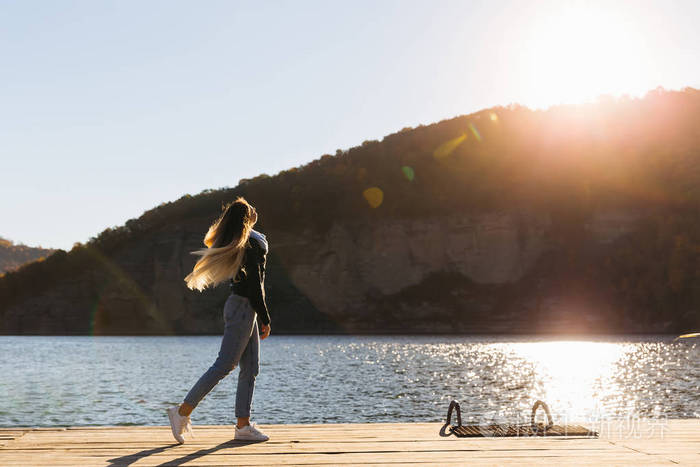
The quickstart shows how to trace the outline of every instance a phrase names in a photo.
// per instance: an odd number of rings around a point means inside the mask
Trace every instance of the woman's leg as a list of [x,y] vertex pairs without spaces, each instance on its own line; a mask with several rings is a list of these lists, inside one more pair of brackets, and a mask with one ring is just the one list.
[[250,306],[246,299],[233,295],[225,304],[224,314],[225,328],[218,357],[214,363],[199,379],[191,389],[185,398],[180,410],[180,415],[188,415],[187,411],[191,412],[222,378],[229,374],[238,364],[248,344],[253,329],[255,325],[255,314],[246,311]]
[[254,323],[251,335],[247,345],[240,359],[240,370],[238,378],[236,397],[235,414],[237,418],[237,426],[241,428],[249,424],[250,413],[256,377],[259,371],[259,332],[255,313],[251,308],[251,314],[253,315]]

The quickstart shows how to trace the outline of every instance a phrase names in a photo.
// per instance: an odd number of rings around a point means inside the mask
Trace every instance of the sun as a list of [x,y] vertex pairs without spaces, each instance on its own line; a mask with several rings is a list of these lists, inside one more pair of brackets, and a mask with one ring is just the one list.
[[636,15],[643,14],[631,8],[631,4],[610,3],[597,5],[589,3],[561,3],[559,8],[544,11],[532,22],[521,47],[525,82],[528,105],[539,108],[561,103],[577,103],[592,100],[601,95],[638,95],[648,90],[649,68],[645,36]]

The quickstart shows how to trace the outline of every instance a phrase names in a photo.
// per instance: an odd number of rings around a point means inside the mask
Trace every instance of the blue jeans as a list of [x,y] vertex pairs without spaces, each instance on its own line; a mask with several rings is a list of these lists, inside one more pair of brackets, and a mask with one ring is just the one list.
[[223,314],[225,327],[220,349],[217,359],[214,363],[199,379],[191,389],[183,401],[194,407],[209,393],[218,382],[232,371],[236,366],[240,364],[236,396],[235,417],[249,417],[256,377],[259,371],[259,334],[256,314],[247,298],[232,293],[225,302]]

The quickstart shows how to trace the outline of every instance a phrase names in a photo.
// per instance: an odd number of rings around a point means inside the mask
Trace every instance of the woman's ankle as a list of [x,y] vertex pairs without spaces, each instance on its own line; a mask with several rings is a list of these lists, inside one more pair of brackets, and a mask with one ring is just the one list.
[[249,418],[238,418],[237,421],[236,427],[240,429],[250,425]]
[[182,416],[189,416],[193,410],[192,406],[184,402],[179,406],[178,410],[178,414]]

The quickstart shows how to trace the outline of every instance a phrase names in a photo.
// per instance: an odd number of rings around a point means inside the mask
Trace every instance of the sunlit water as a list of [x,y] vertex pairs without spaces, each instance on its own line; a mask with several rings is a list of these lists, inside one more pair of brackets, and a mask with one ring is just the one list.
[[[667,336],[617,337],[566,341],[538,338],[476,337],[273,336],[261,344],[261,370],[256,388],[253,416],[260,423],[384,422],[443,421],[450,399],[460,400],[466,421],[502,420],[524,422],[534,401],[541,398],[550,405],[556,421],[646,417],[700,417],[700,346],[697,339],[673,343]],[[167,423],[165,408],[180,401],[191,386],[216,358],[220,337],[0,337],[0,426],[112,425],[133,424],[161,425]],[[233,420],[236,371],[221,382],[198,407],[192,417],[195,424],[227,424]]]

